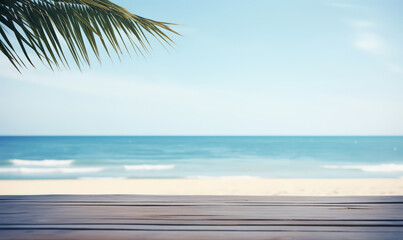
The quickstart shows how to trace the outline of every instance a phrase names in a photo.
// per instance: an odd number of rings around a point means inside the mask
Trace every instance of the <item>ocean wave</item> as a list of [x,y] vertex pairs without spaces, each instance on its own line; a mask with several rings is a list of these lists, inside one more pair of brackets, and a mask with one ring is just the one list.
[[83,173],[98,172],[104,170],[101,168],[0,168],[0,173],[22,173],[26,174],[51,173],[68,173],[66,174],[73,173]]
[[126,165],[124,166],[125,170],[167,170],[172,169],[176,166],[174,165]]
[[126,179],[128,178],[122,177],[79,177],[76,179],[81,180],[119,180]]
[[70,165],[75,161],[73,160],[54,160],[50,159],[40,160],[30,160],[14,159],[10,159],[12,160],[8,160],[14,165],[21,166],[66,166]]
[[391,163],[389,164],[367,165],[329,165],[323,166],[323,168],[332,169],[351,169],[360,170],[366,172],[399,172],[403,171],[403,164],[397,164]]
[[189,176],[186,178],[191,179],[260,179],[260,177],[252,176]]

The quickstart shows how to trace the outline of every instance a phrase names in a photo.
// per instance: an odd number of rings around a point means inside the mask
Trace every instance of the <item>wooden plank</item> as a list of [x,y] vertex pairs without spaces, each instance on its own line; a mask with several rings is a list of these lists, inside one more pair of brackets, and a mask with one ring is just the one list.
[[254,202],[280,204],[289,203],[287,204],[308,203],[355,203],[366,202],[379,203],[383,202],[390,203],[403,201],[403,196],[379,196],[369,197],[365,196],[343,197],[304,197],[300,196],[296,197],[288,196],[222,196],[215,195],[213,196],[199,195],[132,195],[25,195],[5,196],[0,196],[0,201],[4,200],[23,201],[39,201],[43,202],[47,201],[58,202],[56,201],[69,202],[81,202],[88,201],[93,202],[102,201],[125,202],[125,201],[132,202],[155,202],[180,203],[189,202],[206,203],[211,202],[215,203],[226,202],[248,202],[252,203]]
[[71,231],[49,230],[39,231],[2,231],[1,239],[14,240],[25,240],[29,239],[52,240],[58,239],[69,240],[109,240],[113,239],[126,240],[140,239],[157,240],[208,240],[215,239],[226,240],[247,240],[251,239],[256,240],[338,240],[342,239],[389,240],[401,240],[401,232],[368,232],[364,231],[358,232],[346,233],[342,231],[338,232],[283,232],[279,231],[275,232],[178,232],[172,231],[162,232],[152,231],[154,232],[144,231]]
[[157,196],[135,195],[56,195],[52,196],[0,196],[0,239],[219,239],[368,239],[400,239],[403,234],[403,197],[259,197],[237,196]]

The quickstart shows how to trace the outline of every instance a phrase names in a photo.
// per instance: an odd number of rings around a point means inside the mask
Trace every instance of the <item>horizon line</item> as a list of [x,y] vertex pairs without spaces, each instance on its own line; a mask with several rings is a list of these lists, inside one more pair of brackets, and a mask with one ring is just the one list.
[[0,135],[0,137],[403,137],[403,135]]

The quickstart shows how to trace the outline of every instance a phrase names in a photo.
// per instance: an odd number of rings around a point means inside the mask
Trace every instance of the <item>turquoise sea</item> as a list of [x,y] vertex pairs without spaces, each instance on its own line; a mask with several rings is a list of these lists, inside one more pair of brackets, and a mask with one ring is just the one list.
[[2,136],[0,140],[0,179],[66,179],[89,178],[399,178],[403,177],[403,137],[171,137],[91,136],[19,137]]

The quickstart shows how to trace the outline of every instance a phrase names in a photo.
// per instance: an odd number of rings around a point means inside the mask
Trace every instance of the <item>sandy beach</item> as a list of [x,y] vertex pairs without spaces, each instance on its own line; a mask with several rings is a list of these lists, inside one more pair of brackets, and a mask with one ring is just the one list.
[[69,180],[0,180],[0,195],[30,195],[53,194],[144,194],[167,195],[227,195],[284,196],[372,196],[403,195],[403,179],[242,179],[238,179],[91,179]]

